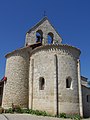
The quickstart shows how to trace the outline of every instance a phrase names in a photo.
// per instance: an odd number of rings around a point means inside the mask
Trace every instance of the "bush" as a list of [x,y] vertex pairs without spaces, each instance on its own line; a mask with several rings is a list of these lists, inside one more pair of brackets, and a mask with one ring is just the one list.
[[29,114],[35,114],[36,113],[35,110],[30,109],[29,112]]
[[66,113],[59,113],[61,114],[57,117],[62,118],[66,118]]
[[41,112],[39,110],[35,110],[35,114],[37,115],[41,115]]
[[13,108],[8,108],[10,109],[6,109],[5,112],[6,113],[14,113],[12,109]]
[[81,119],[80,115],[76,114],[75,116],[74,114],[72,119],[77,120],[81,120]]
[[48,116],[48,114],[44,111],[35,110],[35,114],[37,115]]
[[74,120],[81,120],[81,119],[80,115],[76,114],[74,115],[67,115],[67,118],[70,118]]
[[15,107],[13,111],[17,113],[23,113],[23,111],[20,106],[16,106],[18,107]]
[[23,113],[34,114],[40,116],[40,115],[44,116],[48,116],[48,114],[44,111],[37,110],[27,109],[22,109]]
[[44,110],[41,115],[45,116],[49,116],[48,115]]
[[29,113],[29,109],[22,109],[22,113]]

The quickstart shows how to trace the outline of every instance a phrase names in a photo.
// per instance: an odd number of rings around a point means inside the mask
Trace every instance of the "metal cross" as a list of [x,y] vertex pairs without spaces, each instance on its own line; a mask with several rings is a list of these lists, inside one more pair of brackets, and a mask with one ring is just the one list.
[[46,11],[44,11],[44,18],[46,15]]

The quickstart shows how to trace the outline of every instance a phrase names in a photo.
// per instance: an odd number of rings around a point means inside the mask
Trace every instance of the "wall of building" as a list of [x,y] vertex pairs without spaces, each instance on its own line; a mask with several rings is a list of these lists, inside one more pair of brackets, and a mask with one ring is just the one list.
[[[63,55],[58,55],[58,67],[59,65],[58,72],[59,70],[58,77],[59,82],[58,84],[59,86],[58,85],[59,95],[59,109],[60,113],[75,114],[79,114],[79,96],[78,87],[78,83],[77,68],[77,59],[74,59],[71,55],[67,55],[67,51],[66,53],[63,54],[65,55],[61,54]],[[69,76],[72,80],[71,81],[71,86],[70,88],[66,88],[66,80]]]
[[[30,73],[29,84],[29,108],[36,109],[44,111],[49,111],[47,112],[53,113],[54,111],[54,82],[55,78],[54,75],[55,77],[54,72],[55,69],[54,64],[54,56],[53,56],[49,54],[46,54],[48,53],[44,51],[42,52],[37,53],[30,58],[30,71],[29,75]],[[45,79],[45,86],[44,90],[39,90],[39,78],[42,77]],[[32,82],[33,80],[33,84]]]
[[5,76],[7,77],[7,81],[5,82],[4,83],[3,99],[2,106],[5,108],[10,108],[12,106],[12,102],[15,105],[20,105],[20,106],[25,108],[28,107],[28,79],[29,73],[28,75],[29,69],[29,54],[26,49],[22,50],[19,50],[9,54],[8,56],[7,54],[6,69]]
[[[58,112],[59,113],[75,114],[78,113],[79,115],[79,99],[78,84],[77,61],[78,57],[79,59],[80,51],[72,47],[65,45],[49,45],[45,46],[42,46],[34,50],[33,51],[30,60],[31,60],[30,64],[30,68],[29,75],[30,75],[29,82],[29,108],[43,110],[47,111],[54,114]],[[44,77],[45,79],[45,89],[43,90],[39,90],[39,79],[40,77]],[[72,81],[71,86],[70,88],[66,88],[66,78],[69,78],[67,77],[71,77]],[[57,83],[58,81],[58,85],[57,87]],[[33,60],[33,64],[32,62]],[[57,99],[58,97],[58,101]]]
[[83,108],[83,113],[84,117],[90,117],[90,88],[86,87],[87,86],[82,85],[82,94]]

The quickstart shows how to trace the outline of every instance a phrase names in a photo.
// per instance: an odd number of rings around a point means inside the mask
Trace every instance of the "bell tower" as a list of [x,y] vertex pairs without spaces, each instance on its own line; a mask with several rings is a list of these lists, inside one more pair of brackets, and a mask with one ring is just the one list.
[[62,38],[61,37],[55,29],[50,22],[47,17],[45,17],[33,27],[29,30],[26,34],[25,46],[35,44],[40,42],[41,43],[43,44],[41,45],[52,44],[60,44],[62,42]]

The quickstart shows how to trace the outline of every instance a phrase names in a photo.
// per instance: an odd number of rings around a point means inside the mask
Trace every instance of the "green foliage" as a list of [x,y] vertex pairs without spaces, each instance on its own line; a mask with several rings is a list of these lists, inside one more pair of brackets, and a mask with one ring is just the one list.
[[61,118],[66,118],[66,113],[60,113],[58,117]]
[[40,116],[40,115],[45,116],[49,115],[44,111],[37,110],[27,109],[25,113],[34,114]]
[[35,110],[35,114],[38,115],[47,116],[48,114],[44,111]]
[[20,113],[25,113],[38,115],[47,116],[48,114],[44,111],[35,110],[29,109],[21,109],[21,107],[20,106],[16,106],[18,107],[6,109],[5,112],[6,113],[15,113],[13,112]]
[[72,115],[69,114],[68,116],[66,113],[61,113],[57,116],[55,117],[64,118],[70,118],[74,120],[81,120],[80,114],[79,116],[78,114]]
[[21,109],[21,107],[20,106],[16,106],[18,107],[6,109],[5,112],[6,113],[14,113],[14,112],[18,113],[22,113],[33,114],[40,116],[40,115],[43,116],[49,116],[49,114],[48,114],[44,111],[37,110],[27,109]]
[[14,112],[19,113],[23,113],[23,111],[20,106],[18,106],[14,108]]
[[5,112],[6,113],[14,113],[12,109],[13,108],[8,108],[10,109],[6,109]]
[[21,108],[19,107],[21,106],[16,106],[18,107],[6,109],[5,112],[6,113],[14,113],[14,112],[18,113],[22,113],[23,112]]
[[81,120],[81,119],[80,115],[76,114],[77,115],[68,115],[65,113],[61,113],[57,116],[58,115],[54,116],[53,116],[44,111],[37,110],[27,109],[21,109],[21,107],[20,106],[16,106],[13,110],[13,108],[8,108],[10,109],[5,110],[5,113],[12,113],[16,112],[17,113],[21,113],[34,114],[40,116],[46,116],[53,117],[66,118],[70,118],[74,120]]
[[73,115],[72,119],[77,120],[81,120],[81,119],[80,115],[76,114],[77,115]]
[[29,114],[30,110],[29,112],[29,109],[22,109],[22,113],[25,113]]

